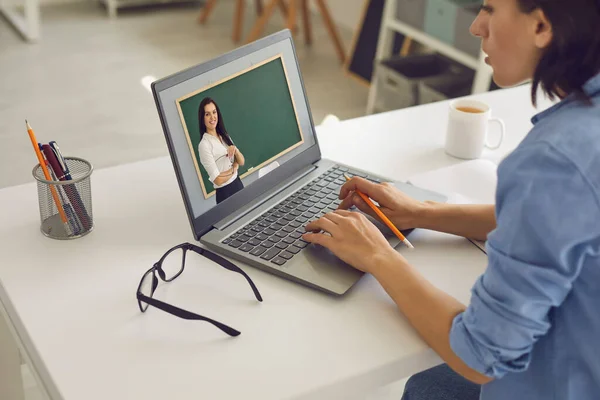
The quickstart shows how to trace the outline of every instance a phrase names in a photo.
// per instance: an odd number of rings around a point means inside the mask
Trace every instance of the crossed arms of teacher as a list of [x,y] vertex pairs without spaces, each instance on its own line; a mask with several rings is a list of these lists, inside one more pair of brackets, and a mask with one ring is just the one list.
[[230,158],[235,155],[235,160],[231,168],[221,173],[215,178],[214,183],[217,185],[221,185],[228,181],[232,175],[236,172],[239,167],[245,165],[245,159],[243,155],[236,146],[228,146],[227,151],[227,156]]
[[485,240],[489,232],[496,228],[496,222],[493,205],[455,205],[417,202],[387,184],[377,185],[356,176],[342,187],[340,197],[343,201],[337,210],[307,225],[306,230],[314,232],[327,231],[331,236],[318,233],[308,233],[303,236],[307,241],[324,246],[356,268],[373,275],[380,283],[421,336],[453,370],[475,383],[484,384],[493,379],[471,368],[456,355],[450,346],[450,331],[455,317],[466,310],[465,306],[451,296],[433,286],[397,252],[390,246],[379,231],[364,215],[346,210],[355,204],[360,210],[377,218],[370,208],[353,192],[358,189],[379,203],[383,211],[399,230],[418,227],[435,230],[480,240]]

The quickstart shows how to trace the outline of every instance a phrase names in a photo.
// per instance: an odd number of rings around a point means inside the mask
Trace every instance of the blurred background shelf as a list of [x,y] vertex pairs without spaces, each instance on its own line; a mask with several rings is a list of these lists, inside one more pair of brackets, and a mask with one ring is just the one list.
[[[475,17],[482,2],[478,0],[379,0],[379,7],[383,6],[373,68],[377,72],[377,65],[396,55],[398,46],[398,34],[412,39],[430,50],[458,63],[474,71],[470,93],[479,93],[489,91],[492,80],[492,70],[485,62],[485,55],[480,48],[480,39],[470,35],[469,28]],[[381,78],[374,73],[371,79],[366,113],[371,114],[376,111],[380,89],[385,85],[377,81]],[[438,88],[443,89],[448,88],[452,84],[440,84],[441,80],[437,79]],[[462,93],[461,89],[448,92]],[[369,7],[378,0],[371,0]]]

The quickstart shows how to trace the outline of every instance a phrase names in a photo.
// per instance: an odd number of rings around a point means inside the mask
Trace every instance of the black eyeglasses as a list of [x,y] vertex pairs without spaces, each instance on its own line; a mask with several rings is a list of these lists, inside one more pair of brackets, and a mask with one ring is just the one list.
[[155,307],[180,318],[190,320],[197,320],[209,322],[231,336],[238,336],[240,332],[226,325],[214,320],[179,308],[153,298],[152,297],[158,285],[158,280],[156,271],[161,279],[166,282],[170,282],[177,278],[183,271],[185,264],[187,250],[193,251],[217,263],[222,267],[231,271],[236,272],[244,276],[250,285],[258,301],[262,302],[263,300],[258,290],[253,282],[245,272],[235,265],[222,257],[211,252],[189,243],[183,243],[168,250],[143,276],[137,290],[137,298],[139,307],[142,312],[146,311],[149,305]]

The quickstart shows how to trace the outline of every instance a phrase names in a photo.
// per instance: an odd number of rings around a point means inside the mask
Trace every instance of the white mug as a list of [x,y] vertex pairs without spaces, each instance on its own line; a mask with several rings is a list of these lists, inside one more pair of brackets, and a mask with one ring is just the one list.
[[[503,120],[496,118],[491,118],[491,108],[486,104],[480,101],[468,99],[460,99],[451,102],[450,105],[445,150],[449,155],[463,159],[474,159],[480,157],[484,148],[485,147],[492,150],[497,149],[501,146],[505,133],[505,126]],[[500,133],[500,137],[496,145],[492,145],[487,141],[489,122],[495,122],[499,124],[501,129]]]

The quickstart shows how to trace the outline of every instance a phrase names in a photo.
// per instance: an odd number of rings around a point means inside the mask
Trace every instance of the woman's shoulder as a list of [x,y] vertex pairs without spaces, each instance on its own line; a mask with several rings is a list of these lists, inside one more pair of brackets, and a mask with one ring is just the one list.
[[[591,196],[596,201],[600,200],[600,175],[596,173],[600,168],[600,146],[594,145],[585,146],[573,145],[563,141],[540,140],[540,139],[521,144],[501,162],[498,168],[498,181],[497,194],[505,194],[509,192],[518,192],[525,197],[531,197],[551,195],[559,205],[558,198],[586,197]],[[576,141],[581,141],[581,138],[572,138]]]
[[517,151],[534,153],[541,156],[540,151],[544,152],[550,149],[560,154],[571,163],[581,168],[584,173],[591,165],[600,168],[600,105],[597,101],[592,105],[584,104],[580,102],[572,102],[557,109],[535,125],[522,143],[517,147]]
[[205,134],[203,134],[201,139],[199,143],[199,147],[206,148],[212,148],[212,143],[209,137],[211,135]]
[[544,116],[535,125],[530,133],[524,142],[542,140],[552,144],[557,147],[566,147],[574,145],[586,145],[589,143],[598,143],[600,136],[600,99],[593,99],[592,105],[579,100],[564,101],[539,114]]

